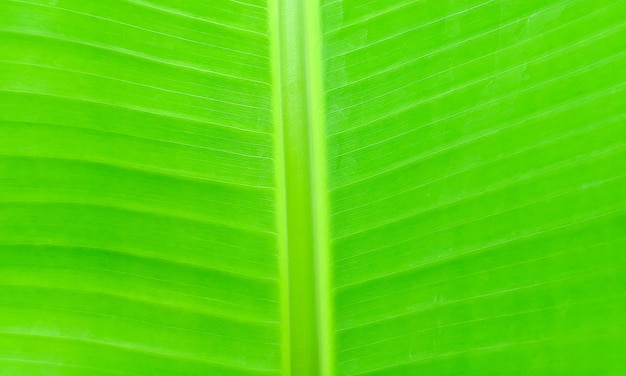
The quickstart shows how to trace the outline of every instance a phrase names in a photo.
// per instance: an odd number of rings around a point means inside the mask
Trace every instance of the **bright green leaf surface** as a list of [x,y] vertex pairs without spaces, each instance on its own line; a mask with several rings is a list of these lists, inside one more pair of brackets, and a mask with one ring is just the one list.
[[336,304],[337,375],[621,375],[626,373],[626,214],[626,49],[626,4],[622,1],[350,1],[327,1],[324,5],[324,45],[333,258]]
[[626,2],[619,0],[305,0],[0,0],[0,375],[295,375],[626,375],[626,21]]
[[276,226],[271,96],[272,92],[266,10],[263,3],[220,1],[97,1],[71,0],[63,1],[4,1],[0,2],[1,62],[1,204],[0,375],[247,375],[278,374],[281,368],[280,287]]

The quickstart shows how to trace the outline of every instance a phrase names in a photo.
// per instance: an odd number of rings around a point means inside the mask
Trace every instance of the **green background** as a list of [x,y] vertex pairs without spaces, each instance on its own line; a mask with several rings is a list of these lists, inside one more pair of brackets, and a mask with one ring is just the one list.
[[626,366],[626,3],[621,0],[305,0],[1,0],[0,5],[0,375],[418,375],[625,375]]

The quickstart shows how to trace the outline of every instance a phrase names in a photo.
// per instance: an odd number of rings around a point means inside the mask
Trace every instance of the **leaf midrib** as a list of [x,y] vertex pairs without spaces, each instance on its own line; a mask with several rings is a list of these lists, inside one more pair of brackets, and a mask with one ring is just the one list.
[[314,375],[333,375],[334,344],[331,315],[332,309],[329,249],[329,224],[325,142],[323,78],[322,69],[320,20],[318,0],[274,0],[269,3],[269,24],[272,47],[273,101],[276,152],[275,158],[277,197],[277,220],[280,246],[282,279],[283,369],[285,373],[299,376]]

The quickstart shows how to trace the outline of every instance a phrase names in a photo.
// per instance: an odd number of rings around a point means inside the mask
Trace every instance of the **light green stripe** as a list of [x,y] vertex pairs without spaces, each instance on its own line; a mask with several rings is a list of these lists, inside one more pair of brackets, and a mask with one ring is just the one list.
[[288,306],[290,326],[284,330],[283,338],[289,337],[288,350],[290,354],[291,374],[300,376],[332,374],[331,359],[332,347],[330,319],[331,306],[328,252],[328,225],[325,137],[323,106],[322,72],[321,68],[319,18],[317,1],[279,0],[271,5],[270,28],[277,26],[272,31],[274,62],[275,90],[273,103],[277,127],[276,134],[277,149],[284,154],[276,156],[277,172],[283,180],[278,183],[278,200],[286,203],[279,211],[279,223],[286,231],[286,240],[282,241],[287,267],[283,269],[289,280],[289,301]]
[[284,149],[281,79],[280,50],[279,36],[280,30],[278,22],[278,1],[269,1],[268,6],[268,31],[270,38],[270,51],[272,75],[272,85],[274,89],[272,95],[272,103],[274,130],[274,147],[275,185],[276,192],[275,197],[277,242],[279,259],[281,336],[281,362],[282,374],[289,375],[291,367],[289,288],[289,258],[287,236],[287,218],[286,205],[287,201],[285,176]]
[[326,376],[334,375],[335,353],[335,344],[333,319],[332,272],[330,238],[328,180],[327,164],[325,110],[324,102],[323,73],[321,45],[322,43],[321,20],[319,0],[307,0],[305,6],[305,26],[307,65],[306,77],[307,81],[309,113],[312,181],[312,196],[314,232],[314,252],[316,275],[317,308],[320,374]]

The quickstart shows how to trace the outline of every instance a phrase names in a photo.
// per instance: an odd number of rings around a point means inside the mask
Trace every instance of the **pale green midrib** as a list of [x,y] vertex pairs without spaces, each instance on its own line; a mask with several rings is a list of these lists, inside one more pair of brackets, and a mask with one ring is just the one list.
[[325,97],[323,85],[323,68],[321,18],[319,0],[307,2],[306,13],[309,19],[306,25],[309,43],[307,51],[309,56],[308,75],[311,123],[318,126],[312,127],[311,138],[313,162],[314,191],[313,200],[315,217],[316,255],[318,316],[319,320],[318,334],[320,341],[320,367],[323,374],[330,376],[334,375],[335,340],[332,315],[334,307],[332,293],[332,271],[330,239],[330,217],[326,142],[325,105]]
[[321,19],[319,0],[309,0],[305,4],[307,47],[307,78],[309,101],[310,141],[312,150],[311,155],[313,198],[312,196],[314,228],[316,283],[320,373],[326,376],[331,376],[335,374],[334,370],[335,342],[332,315],[333,309],[332,286],[332,265],[330,255],[330,220],[326,141],[326,133],[323,79],[323,60],[321,48],[322,44]]
[[290,346],[289,293],[288,264],[287,231],[286,202],[286,193],[284,163],[282,115],[282,94],[280,78],[280,68],[279,59],[280,55],[278,43],[278,13],[277,0],[268,1],[268,32],[271,44],[270,53],[273,82],[272,105],[273,114],[272,119],[274,126],[274,177],[276,193],[275,198],[276,224],[279,267],[279,285],[281,333],[281,374],[290,375]]
[[331,275],[329,249],[329,226],[324,114],[324,103],[319,6],[318,0],[271,0],[269,6],[269,24],[272,46],[273,99],[277,201],[277,218],[280,248],[282,313],[283,323],[283,372],[295,376],[334,375],[334,344],[332,318]]

